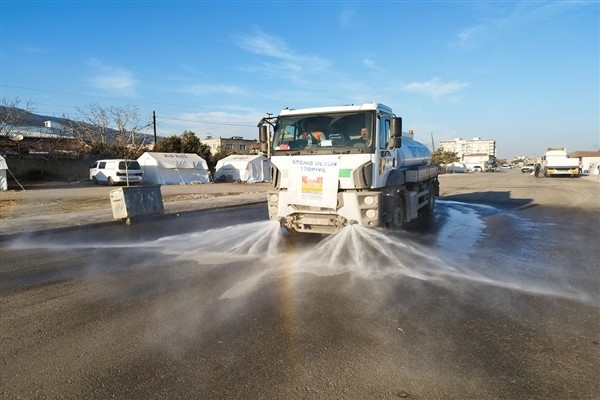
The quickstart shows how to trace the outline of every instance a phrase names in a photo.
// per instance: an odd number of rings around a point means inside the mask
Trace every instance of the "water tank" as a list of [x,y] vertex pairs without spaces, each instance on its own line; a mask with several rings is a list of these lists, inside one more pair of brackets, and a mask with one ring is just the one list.
[[402,137],[402,144],[400,148],[396,148],[398,168],[405,169],[417,166],[423,166],[431,164],[432,155],[431,152],[427,146],[408,137]]

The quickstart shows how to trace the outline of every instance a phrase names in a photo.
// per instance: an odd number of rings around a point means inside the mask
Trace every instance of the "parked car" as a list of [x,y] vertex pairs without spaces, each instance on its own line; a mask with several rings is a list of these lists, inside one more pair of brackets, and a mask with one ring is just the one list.
[[507,170],[511,169],[511,166],[508,164],[503,164],[498,167],[500,169]]
[[535,164],[526,164],[521,168],[521,172],[524,173],[529,173],[533,172],[535,168]]
[[122,184],[138,184],[142,182],[142,169],[137,160],[113,159],[107,159],[105,160],[98,160],[90,167],[89,174],[89,178],[94,184],[105,183],[109,185]]
[[482,167],[478,165],[477,165],[473,167],[473,171],[476,172],[482,172]]

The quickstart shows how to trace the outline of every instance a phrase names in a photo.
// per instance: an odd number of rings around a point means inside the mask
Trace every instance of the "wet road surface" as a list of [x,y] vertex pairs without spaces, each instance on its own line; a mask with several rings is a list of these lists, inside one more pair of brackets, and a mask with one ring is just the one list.
[[267,218],[265,204],[260,204],[152,218],[132,225],[111,223],[13,236],[2,241],[0,287],[1,332],[0,353],[0,398],[247,399],[596,399],[600,390],[599,261],[598,185],[578,180],[534,180],[516,173],[447,177],[433,222],[425,229],[418,227],[400,233],[350,227],[334,236],[289,236]]

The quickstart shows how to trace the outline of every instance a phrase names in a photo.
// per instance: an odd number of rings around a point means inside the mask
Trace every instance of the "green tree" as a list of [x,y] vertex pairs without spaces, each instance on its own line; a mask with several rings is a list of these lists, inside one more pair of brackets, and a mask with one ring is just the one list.
[[201,142],[194,132],[185,130],[181,136],[173,136],[161,140],[155,144],[153,151],[171,153],[190,153],[197,154],[206,161],[209,170],[213,171],[219,158],[215,159],[211,152],[210,146],[202,143]]
[[194,132],[185,130],[181,136],[181,153],[198,153],[200,149],[201,145],[200,140],[196,136]]
[[171,137],[163,139],[157,142],[154,146],[153,151],[157,152],[172,153],[182,153],[182,142],[180,137],[176,136],[171,136]]
[[214,156],[212,154],[210,146],[203,143],[200,143],[199,148],[197,154],[205,160],[206,160],[209,169],[214,172],[215,167],[218,160],[215,160]]
[[432,163],[439,165],[445,164],[443,165],[449,164],[453,162],[459,161],[459,158],[456,152],[446,151],[442,148],[439,148],[433,152],[432,157]]

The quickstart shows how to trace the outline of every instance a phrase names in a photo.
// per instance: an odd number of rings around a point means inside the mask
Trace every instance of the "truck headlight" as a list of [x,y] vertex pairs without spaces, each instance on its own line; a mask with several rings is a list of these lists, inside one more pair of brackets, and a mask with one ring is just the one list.
[[272,203],[277,203],[278,201],[278,194],[274,193],[270,195],[269,200]]
[[369,206],[374,204],[375,202],[375,201],[374,197],[370,196],[366,196],[364,199],[364,203]]
[[372,209],[368,209],[365,214],[368,218],[372,219],[376,217],[376,210]]

